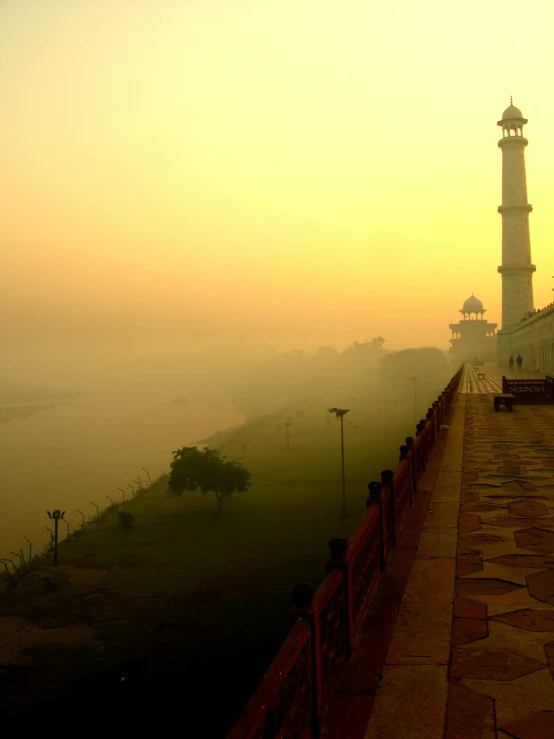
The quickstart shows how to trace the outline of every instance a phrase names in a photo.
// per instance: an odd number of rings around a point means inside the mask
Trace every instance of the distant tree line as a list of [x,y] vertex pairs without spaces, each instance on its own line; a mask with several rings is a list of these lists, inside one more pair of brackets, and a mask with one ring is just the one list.
[[380,361],[386,353],[384,347],[385,339],[379,336],[362,342],[355,342],[342,352],[331,346],[322,346],[311,356],[300,350],[292,350],[257,364],[247,370],[233,382],[232,392],[240,407],[248,415],[256,415],[273,410],[284,405],[331,393],[347,392],[351,395],[362,389],[366,388],[370,379],[378,382]]
[[387,389],[387,396],[403,395],[412,391],[411,377],[418,376],[418,387],[424,392],[427,387],[431,394],[441,390],[450,378],[451,370],[447,354],[436,347],[422,347],[393,351],[385,350],[385,338],[378,336],[362,342],[355,342],[342,352],[331,346],[322,346],[311,356],[300,350],[289,351],[252,366],[232,382],[231,392],[240,407],[250,418],[269,413],[284,406],[320,398],[331,400],[340,397],[348,398],[365,392],[379,385]]
[[419,348],[411,348],[388,353],[381,358],[380,367],[382,383],[392,389],[399,389],[407,387],[411,377],[417,377],[421,388],[428,387],[437,388],[439,392],[449,381],[451,373],[450,363],[446,353],[435,347],[423,347]]

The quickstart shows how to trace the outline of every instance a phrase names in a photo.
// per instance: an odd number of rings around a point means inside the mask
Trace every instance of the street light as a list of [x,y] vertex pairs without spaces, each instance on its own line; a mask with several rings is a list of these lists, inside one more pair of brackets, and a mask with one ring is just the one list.
[[349,409],[329,408],[329,413],[335,413],[336,417],[340,419],[341,427],[341,452],[342,474],[342,491],[343,513],[343,517],[346,517],[346,509],[345,486],[345,475],[344,452],[343,418],[345,414],[349,412]]
[[410,378],[414,383],[414,423],[417,427],[417,383],[418,377],[410,377]]
[[292,419],[288,417],[284,423],[284,424],[286,428],[287,444],[287,451],[289,451],[289,428],[292,423]]
[[58,566],[58,530],[59,520],[64,518],[65,512],[57,509],[51,513],[47,511],[49,518],[54,520],[54,566]]

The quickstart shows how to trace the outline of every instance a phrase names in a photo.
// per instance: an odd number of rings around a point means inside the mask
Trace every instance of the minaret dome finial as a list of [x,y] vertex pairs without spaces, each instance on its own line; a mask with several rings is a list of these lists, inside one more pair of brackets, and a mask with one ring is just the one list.
[[512,94],[510,97],[510,104],[513,105],[513,103]]

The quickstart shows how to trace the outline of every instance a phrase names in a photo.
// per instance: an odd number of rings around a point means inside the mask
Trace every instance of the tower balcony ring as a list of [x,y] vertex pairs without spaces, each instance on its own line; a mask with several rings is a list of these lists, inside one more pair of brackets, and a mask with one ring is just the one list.
[[536,271],[536,266],[532,264],[528,265],[514,266],[500,266],[496,269],[501,275],[512,276],[528,276]]
[[503,205],[498,206],[497,211],[502,215],[507,215],[528,214],[532,212],[533,208],[532,204],[524,204],[520,205],[507,206]]
[[524,148],[528,146],[528,141],[526,138],[519,136],[508,136],[503,138],[498,141],[498,147],[502,149],[506,147],[517,147]]

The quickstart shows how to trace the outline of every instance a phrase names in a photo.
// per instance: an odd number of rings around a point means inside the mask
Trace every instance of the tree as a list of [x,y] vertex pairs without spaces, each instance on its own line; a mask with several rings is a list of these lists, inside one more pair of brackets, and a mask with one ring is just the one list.
[[228,461],[218,450],[207,447],[202,450],[195,447],[184,447],[173,452],[173,460],[170,465],[169,490],[179,495],[184,491],[192,492],[200,490],[204,495],[209,492],[215,493],[218,506],[214,513],[221,513],[224,500],[231,499],[233,493],[243,493],[250,487],[251,474],[237,461]]
[[354,390],[361,392],[366,389],[371,380],[378,374],[379,361],[385,353],[383,346],[385,340],[381,337],[374,337],[371,341],[367,340],[360,342],[356,341],[341,353],[337,367],[340,379],[340,385],[342,389]]
[[323,346],[318,348],[317,352],[315,354],[311,359],[312,363],[318,362],[321,363],[329,363],[335,361],[339,358],[340,354],[338,350],[333,347],[329,346]]
[[383,348],[386,340],[382,336],[378,336],[363,342],[354,341],[353,344],[343,351],[341,355],[342,359],[361,366],[368,363],[373,363],[380,358],[383,352]]

